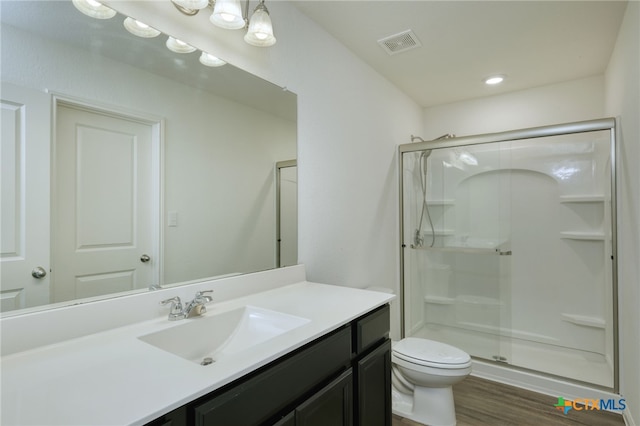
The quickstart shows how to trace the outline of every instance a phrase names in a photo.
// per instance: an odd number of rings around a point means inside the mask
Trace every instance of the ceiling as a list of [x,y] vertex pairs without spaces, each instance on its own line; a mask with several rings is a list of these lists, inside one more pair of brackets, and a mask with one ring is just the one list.
[[[406,93],[420,105],[427,107],[514,91],[602,74],[606,69],[626,7],[626,1],[403,1],[392,0],[361,1],[300,0],[294,2],[300,10],[364,61]],[[423,46],[390,56],[376,41],[411,29]],[[508,78],[499,86],[486,86],[482,79],[493,74],[504,74]]]

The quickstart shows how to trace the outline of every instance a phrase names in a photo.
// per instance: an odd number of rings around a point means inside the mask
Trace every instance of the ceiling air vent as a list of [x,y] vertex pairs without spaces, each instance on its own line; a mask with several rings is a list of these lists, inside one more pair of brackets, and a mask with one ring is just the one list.
[[390,55],[392,55],[406,51],[414,48],[421,47],[421,43],[411,29],[382,39],[378,40],[378,42],[385,51]]

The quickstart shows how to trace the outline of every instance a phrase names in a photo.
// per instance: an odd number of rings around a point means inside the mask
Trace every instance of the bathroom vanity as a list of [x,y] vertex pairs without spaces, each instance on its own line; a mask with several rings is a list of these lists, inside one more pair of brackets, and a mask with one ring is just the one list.
[[[312,283],[305,280],[303,267],[298,266],[153,292],[145,294],[2,319],[2,425],[46,424],[51,425],[251,425],[266,424],[289,425],[391,425],[389,304],[394,295],[344,287]],[[159,301],[178,296],[185,300],[196,292],[213,289],[213,301],[201,317],[169,322],[166,307],[161,307]],[[25,335],[36,341],[25,345]]]
[[177,409],[149,423],[149,425],[257,425],[270,424],[282,426],[304,425],[333,426],[356,424],[366,426],[391,424],[391,394],[390,371],[391,367],[389,331],[389,305],[384,305],[252,373]]

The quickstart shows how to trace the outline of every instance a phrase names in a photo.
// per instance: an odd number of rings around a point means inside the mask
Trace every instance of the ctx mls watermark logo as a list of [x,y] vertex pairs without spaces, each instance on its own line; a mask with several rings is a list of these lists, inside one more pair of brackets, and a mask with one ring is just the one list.
[[558,401],[554,406],[557,410],[561,410],[566,416],[571,409],[578,411],[606,410],[613,411],[622,411],[626,409],[626,404],[625,399],[594,399],[580,398],[573,400],[568,400],[563,397],[558,397]]

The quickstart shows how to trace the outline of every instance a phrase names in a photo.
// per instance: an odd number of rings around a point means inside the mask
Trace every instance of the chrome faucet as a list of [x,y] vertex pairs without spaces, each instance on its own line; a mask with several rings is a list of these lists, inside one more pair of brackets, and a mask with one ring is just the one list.
[[188,303],[184,310],[185,318],[202,315],[202,314],[206,313],[206,308],[205,304],[209,303],[213,300],[211,296],[204,295],[204,293],[212,293],[214,290],[207,290],[203,291],[198,291],[192,301]]
[[203,315],[206,311],[206,304],[212,302],[213,300],[211,296],[205,295],[205,293],[212,293],[213,290],[197,291],[194,299],[190,301],[184,308],[181,300],[178,296],[162,301],[161,304],[164,305],[171,303],[170,311],[168,315],[168,320],[173,321]]

